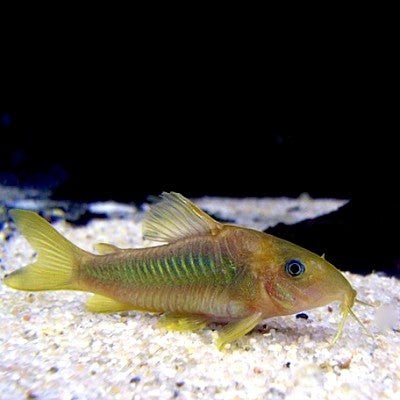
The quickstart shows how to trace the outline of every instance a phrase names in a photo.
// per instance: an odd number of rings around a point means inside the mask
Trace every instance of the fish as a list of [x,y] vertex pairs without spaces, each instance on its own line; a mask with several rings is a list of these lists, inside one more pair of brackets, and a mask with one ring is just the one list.
[[14,209],[9,211],[18,229],[37,253],[37,261],[11,273],[4,278],[4,283],[11,288],[27,291],[74,290],[90,292],[94,294],[85,304],[87,310],[94,312],[111,313],[131,310],[161,314],[158,327],[180,331],[192,331],[202,329],[212,323],[226,324],[219,331],[215,344],[219,350],[251,331],[264,320],[273,317],[290,315],[339,301],[342,317],[331,345],[336,343],[343,330],[345,322],[349,314],[369,333],[352,309],[355,302],[367,304],[356,298],[357,292],[343,274],[323,257],[285,240],[260,231],[236,225],[219,222],[203,211],[187,198],[177,192],[163,192],[144,217],[142,228],[144,238],[158,243],[151,247],[124,249],[105,243],[95,245],[96,255],[78,247],[64,237],[43,218],[31,211]]

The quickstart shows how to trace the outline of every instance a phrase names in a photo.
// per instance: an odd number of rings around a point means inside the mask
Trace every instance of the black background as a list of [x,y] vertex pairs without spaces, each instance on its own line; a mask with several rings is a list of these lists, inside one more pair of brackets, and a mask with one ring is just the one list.
[[11,116],[7,127],[3,120],[1,131],[2,138],[1,177],[3,183],[14,185],[51,186],[56,197],[83,201],[105,199],[140,202],[148,195],[170,190],[178,191],[190,196],[214,195],[229,196],[296,196],[306,191],[314,197],[350,198],[392,196],[398,185],[397,160],[398,155],[392,103],[381,99],[385,93],[374,92],[355,95],[329,85],[309,93],[283,90],[283,95],[276,90],[268,95],[267,86],[256,90],[252,84],[248,90],[233,90],[228,83],[215,89],[218,79],[212,77],[206,86],[192,81],[184,91],[182,82],[166,89],[153,85],[136,88],[136,95],[127,89],[123,95],[116,90],[100,91],[96,87],[67,89],[61,84],[43,98],[39,93],[23,103],[11,102],[3,108],[2,116]]
[[84,200],[111,198],[126,201],[141,201],[149,194],[156,194],[163,190],[177,190],[187,195],[266,196],[286,195],[294,196],[306,191],[316,197],[385,197],[388,202],[397,190],[398,80],[395,25],[389,9],[340,7],[318,8],[303,5],[266,8],[232,7],[225,9],[200,7],[194,10],[171,6],[127,9],[107,6],[54,9],[36,6],[15,12],[4,6],[1,13],[2,47],[0,113],[12,115],[9,127],[0,122],[1,136],[0,180],[10,184],[52,185],[56,197]]
[[2,80],[0,182],[7,185],[51,188],[54,198],[82,201],[109,200],[143,202],[148,195],[173,190],[190,197],[209,195],[246,197],[251,196],[297,196],[306,191],[312,196],[351,199],[355,207],[339,225],[331,221],[326,231],[307,231],[293,237],[290,232],[275,232],[318,252],[329,247],[332,260],[355,270],[361,265],[398,272],[400,266],[398,244],[398,114],[395,54],[383,29],[379,38],[374,30],[361,29],[338,36],[337,28],[319,37],[319,31],[300,27],[283,38],[282,31],[266,31],[260,26],[245,32],[237,28],[213,34],[203,29],[187,37],[183,31],[170,27],[161,32],[131,30],[132,24],[114,24],[112,29],[100,22],[88,33],[72,36],[70,27],[54,38],[46,31],[24,36],[5,58]]

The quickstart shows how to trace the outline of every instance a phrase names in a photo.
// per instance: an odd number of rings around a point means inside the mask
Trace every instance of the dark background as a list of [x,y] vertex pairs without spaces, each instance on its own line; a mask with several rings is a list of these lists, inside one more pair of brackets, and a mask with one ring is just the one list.
[[168,190],[178,190],[190,196],[204,195],[255,196],[297,195],[305,191],[316,197],[360,198],[393,194],[397,191],[398,71],[395,14],[388,9],[340,7],[318,8],[304,5],[263,8],[238,7],[190,10],[172,6],[128,9],[113,7],[67,7],[57,10],[35,5],[14,11],[5,4],[2,9],[0,30],[2,34],[0,85],[0,120],[1,137],[0,182],[11,184],[52,185],[56,197],[84,200],[110,198],[126,201],[142,201],[148,194]]
[[112,91],[101,93],[87,89],[67,94],[67,100],[60,95],[48,98],[32,98],[23,104],[8,104],[1,111],[1,132],[2,154],[0,161],[0,180],[3,184],[51,187],[55,197],[84,201],[107,199],[142,202],[148,194],[157,194],[164,190],[180,191],[188,196],[216,195],[225,196],[296,196],[307,191],[311,196],[344,198],[389,196],[397,191],[398,182],[397,165],[398,154],[392,104],[383,101],[379,92],[354,96],[326,86],[325,91],[302,97],[283,89],[283,95],[261,95],[252,90],[233,92],[229,85],[215,90],[215,80],[203,89],[195,83],[182,94],[182,87],[169,88],[168,96],[159,87],[143,88],[139,99],[120,98]]
[[130,40],[119,40],[124,37],[132,38],[133,32],[111,32],[102,26],[94,36],[85,35],[71,39],[69,30],[52,42],[48,30],[39,38],[23,37],[17,60],[4,50],[6,70],[2,73],[0,117],[1,141],[0,182],[4,185],[50,189],[53,198],[80,201],[112,200],[141,203],[148,195],[173,190],[190,197],[207,195],[244,197],[253,196],[297,196],[307,191],[311,196],[351,199],[351,207],[337,216],[289,227],[278,227],[271,231],[321,254],[327,252],[330,261],[344,269],[367,273],[375,268],[396,275],[400,270],[398,238],[399,134],[395,54],[387,40],[379,40],[375,31],[362,30],[362,34],[337,36],[337,29],[318,40],[318,31],[292,33],[285,43],[273,41],[276,36],[250,31],[245,41],[240,34],[210,36],[194,35],[186,38],[182,31],[152,36],[150,32]]
[[19,185],[51,185],[55,197],[82,200],[110,199],[141,202],[149,194],[157,194],[164,190],[175,190],[190,196],[214,195],[233,196],[297,196],[305,191],[316,197],[377,197],[397,191],[398,123],[396,99],[398,95],[396,54],[389,39],[393,34],[391,24],[373,24],[357,10],[357,25],[351,18],[341,17],[339,26],[337,20],[311,18],[313,23],[308,25],[288,14],[274,14],[264,21],[265,12],[240,20],[226,18],[223,24],[210,16],[206,26],[196,19],[180,20],[179,24],[157,23],[157,11],[133,20],[120,10],[99,10],[99,14],[75,14],[71,20],[47,19],[45,26],[35,25],[24,35],[17,35],[22,19],[11,29],[5,30],[0,92],[1,134],[0,182]]

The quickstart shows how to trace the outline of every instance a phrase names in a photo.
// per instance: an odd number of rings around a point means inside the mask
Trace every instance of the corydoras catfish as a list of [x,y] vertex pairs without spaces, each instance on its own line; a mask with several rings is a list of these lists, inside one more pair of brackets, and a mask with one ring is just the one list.
[[162,194],[160,201],[152,206],[143,221],[143,237],[163,244],[154,247],[131,249],[119,249],[111,244],[97,244],[97,255],[84,251],[67,240],[46,221],[32,211],[10,210],[11,215],[20,231],[39,255],[36,262],[13,272],[5,278],[5,284],[16,289],[30,291],[57,290],[78,290],[95,293],[86,304],[87,310],[95,312],[115,312],[133,310],[164,314],[159,324],[169,329],[182,330],[201,329],[211,322],[219,322],[227,324],[220,330],[216,344],[219,349],[250,331],[263,320],[275,316],[283,316],[326,305],[335,301],[341,302],[342,318],[333,343],[337,341],[349,313],[363,326],[352,310],[356,297],[356,292],[342,273],[322,257],[292,243],[259,231],[216,221],[182,195],[173,192]]

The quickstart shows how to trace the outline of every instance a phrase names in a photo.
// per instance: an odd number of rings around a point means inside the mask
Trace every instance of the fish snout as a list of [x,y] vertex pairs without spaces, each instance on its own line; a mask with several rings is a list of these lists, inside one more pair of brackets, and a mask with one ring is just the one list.
[[352,308],[354,304],[357,295],[357,291],[348,283],[348,287],[349,286],[346,291],[345,291],[341,300],[342,300],[342,309],[345,308]]

